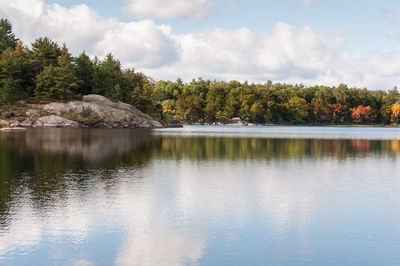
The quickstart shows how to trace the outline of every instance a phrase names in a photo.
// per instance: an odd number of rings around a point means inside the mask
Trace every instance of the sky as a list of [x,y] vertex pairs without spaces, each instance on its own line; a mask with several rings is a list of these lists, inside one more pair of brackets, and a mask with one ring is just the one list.
[[84,51],[89,55],[102,57],[111,52],[126,66],[143,72],[156,80],[175,80],[179,77],[186,81],[200,77],[206,79],[246,81],[260,83],[268,81],[296,84],[338,86],[341,82],[350,86],[365,87],[371,89],[390,89],[400,84],[400,1],[388,0],[248,0],[113,0],[0,0],[0,17],[9,19],[13,25],[15,34],[27,45],[39,37],[47,36],[61,44],[65,42],[74,56]]

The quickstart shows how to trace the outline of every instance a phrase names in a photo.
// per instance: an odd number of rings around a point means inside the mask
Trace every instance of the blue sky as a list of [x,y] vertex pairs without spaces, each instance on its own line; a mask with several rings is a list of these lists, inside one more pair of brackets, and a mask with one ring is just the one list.
[[269,79],[278,82],[336,85],[343,82],[353,86],[388,89],[400,83],[400,1],[386,0],[287,0],[283,1],[197,0],[119,0],[113,1],[94,0],[0,0],[0,15],[10,19],[18,36],[27,44],[41,35],[47,35],[59,42],[66,42],[75,55],[84,49],[91,55],[103,56],[111,51],[128,67],[133,67],[158,79],[174,79],[179,76],[187,80],[200,76],[222,80],[236,79],[263,82]]

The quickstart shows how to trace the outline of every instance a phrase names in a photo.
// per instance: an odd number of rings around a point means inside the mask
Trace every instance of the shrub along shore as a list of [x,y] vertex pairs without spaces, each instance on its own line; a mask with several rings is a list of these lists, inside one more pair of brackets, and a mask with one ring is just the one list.
[[128,103],[154,118],[161,119],[170,115],[187,123],[216,124],[230,123],[233,118],[239,118],[243,123],[266,124],[352,125],[398,125],[400,121],[400,95],[396,87],[390,90],[369,90],[365,88],[350,88],[342,83],[336,87],[292,85],[268,81],[262,84],[233,81],[222,81],[194,79],[189,83],[185,83],[179,78],[175,81],[156,81],[140,72],[130,68],[123,68],[120,62],[110,53],[104,59],[90,58],[84,51],[76,57],[72,56],[65,45],[60,45],[46,37],[35,40],[29,47],[25,45],[13,34],[11,25],[8,20],[0,19],[0,119],[5,119],[14,108],[18,112],[18,101],[33,103],[64,102],[81,98],[85,95],[94,94],[102,95],[113,100]]

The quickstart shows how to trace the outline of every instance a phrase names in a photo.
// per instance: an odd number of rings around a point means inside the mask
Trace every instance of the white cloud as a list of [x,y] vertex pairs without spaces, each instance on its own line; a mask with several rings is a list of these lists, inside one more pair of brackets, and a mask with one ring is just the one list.
[[114,53],[116,57],[125,59],[124,61],[132,62],[137,65],[144,67],[157,67],[177,61],[179,58],[179,48],[174,36],[171,33],[171,28],[168,26],[157,26],[150,20],[143,21],[126,23],[120,23],[118,27],[111,31],[105,32],[102,40],[95,44],[95,54],[104,54],[111,50]]
[[48,36],[60,42],[67,41],[69,46],[74,47],[81,45],[90,45],[90,43],[98,41],[102,36],[102,31],[106,30],[111,30],[117,21],[110,19],[105,19],[99,16],[86,5],[75,6],[71,8],[66,8],[58,5],[46,6],[42,0],[35,0],[29,1],[25,4],[23,0],[13,0],[15,1],[0,0],[0,15],[10,19],[18,36],[26,42],[32,42],[35,38],[43,36]]
[[[79,5],[68,8],[56,4],[47,6],[43,0],[0,0],[0,16],[10,19],[18,36],[26,43],[31,43],[36,37],[47,36],[61,43],[66,42],[72,53],[76,54],[84,50],[91,55],[103,56],[110,52],[116,55],[124,65],[143,71],[156,79],[175,79],[180,77],[187,81],[199,77],[227,80],[233,79],[245,81],[263,82],[270,79],[276,82],[335,85],[343,82],[351,86],[388,89],[400,83],[400,55],[394,52],[382,49],[367,55],[362,55],[358,51],[342,52],[345,42],[342,38],[317,33],[308,26],[297,27],[284,23],[278,23],[269,30],[259,33],[255,33],[245,27],[234,30],[217,29],[176,35],[170,25],[156,25],[151,19],[124,23],[115,18],[106,18],[99,15],[86,5]],[[173,0],[171,6],[178,5]],[[189,10],[184,4],[182,8]]]
[[168,67],[143,69],[157,79],[174,79],[179,76],[188,81],[195,77],[202,77],[221,80],[233,80],[263,82],[270,79],[276,82],[294,83],[302,83],[306,85],[321,84],[335,86],[341,83],[345,83],[351,86],[366,87],[373,89],[389,89],[400,83],[400,55],[385,49],[364,56],[356,51],[343,53],[341,50],[345,43],[342,38],[315,33],[313,29],[307,26],[297,27],[284,23],[278,23],[270,30],[257,35],[248,28],[242,28],[235,30],[227,30],[219,29],[189,34],[177,35],[181,48],[181,60]]
[[189,80],[193,77],[203,76],[213,78],[229,80],[231,79],[257,81],[264,81],[270,79],[278,81],[285,81],[292,78],[299,82],[306,80],[316,81],[322,76],[330,71],[332,62],[337,56],[337,52],[342,42],[341,38],[334,38],[327,36],[319,36],[308,26],[297,28],[285,23],[277,23],[271,31],[260,34],[256,34],[247,28],[241,28],[233,31],[220,29],[190,34],[179,35],[177,38],[181,46],[181,60],[168,68],[146,69],[146,72],[150,72],[155,76],[163,78],[173,78],[171,74],[182,76],[185,80]]
[[[86,5],[79,5],[68,8],[56,4],[52,5],[47,5],[41,0],[33,0],[29,1],[21,0],[0,0],[0,16],[10,18],[17,36],[21,38],[25,43],[30,43],[39,37],[47,36],[61,43],[66,42],[72,53],[76,54],[84,50],[89,54],[103,56],[111,52],[138,67],[150,67],[161,66],[176,61],[178,56],[178,47],[174,38],[171,34],[170,26],[156,25],[151,21],[143,21],[127,23],[123,23],[114,18],[105,18],[100,16]],[[33,12],[29,12],[32,8]]]
[[170,18],[180,17],[187,18],[195,20],[200,20],[207,16],[208,12],[213,6],[212,2],[205,0],[171,0],[167,1],[163,0],[127,0],[125,8],[124,8],[127,13],[131,14],[140,19]]

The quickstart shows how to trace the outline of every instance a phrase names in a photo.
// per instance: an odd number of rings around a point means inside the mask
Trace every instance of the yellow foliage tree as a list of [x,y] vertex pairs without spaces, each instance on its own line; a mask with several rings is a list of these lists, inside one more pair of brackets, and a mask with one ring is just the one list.
[[391,122],[398,124],[399,124],[400,116],[400,103],[398,102],[394,104],[393,104],[391,108],[392,113],[391,116]]

